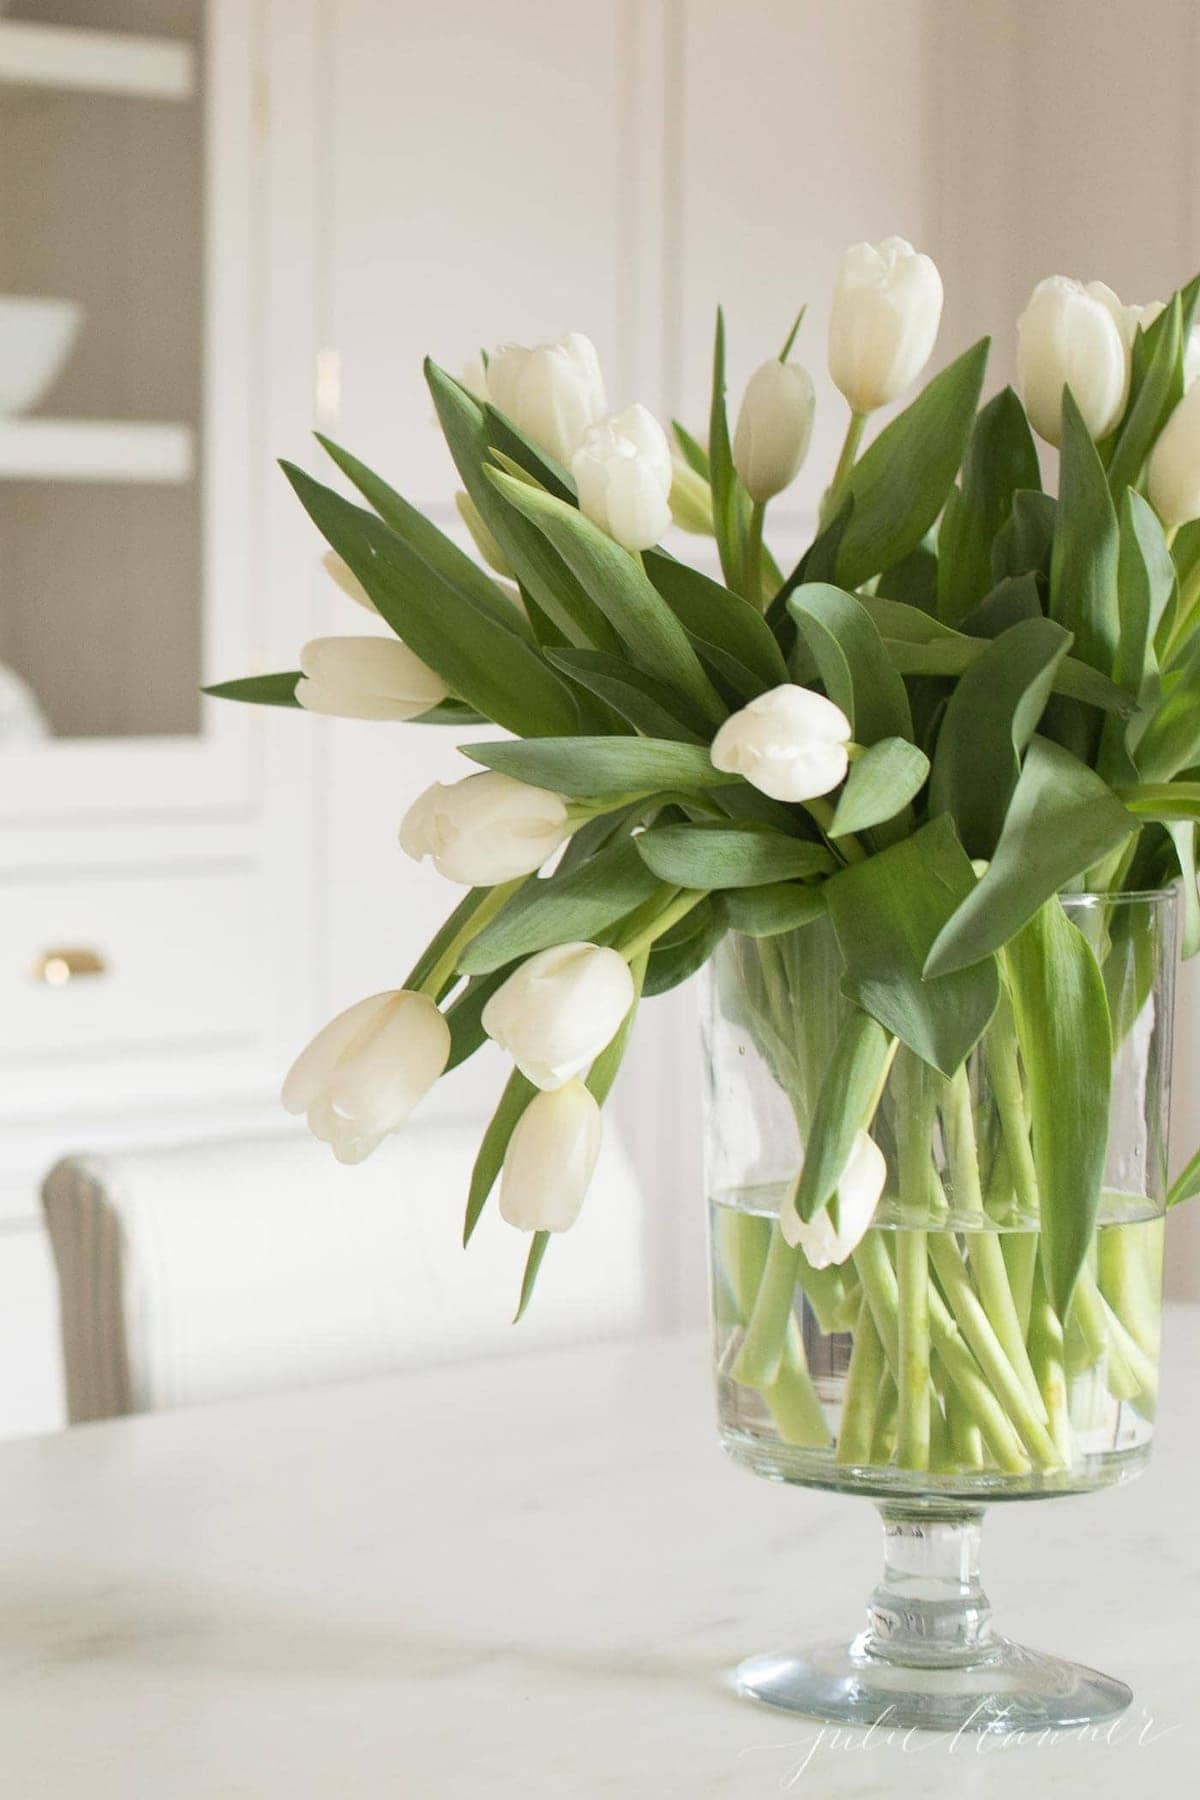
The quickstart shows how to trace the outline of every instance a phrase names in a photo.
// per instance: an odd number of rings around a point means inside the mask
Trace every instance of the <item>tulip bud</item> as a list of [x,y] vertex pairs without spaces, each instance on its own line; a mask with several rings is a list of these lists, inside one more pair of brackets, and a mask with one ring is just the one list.
[[610,1042],[634,1002],[635,990],[628,966],[616,950],[585,942],[574,942],[551,947],[527,959],[490,998],[481,1013],[484,1032],[508,1052],[527,1079],[543,1090],[557,1090],[583,1071]]
[[571,333],[556,342],[531,349],[516,345],[504,345],[492,353],[487,366],[487,391],[492,404],[536,444],[567,466],[589,426],[604,415],[607,407],[603,377],[595,348],[584,334]]
[[861,1240],[873,1219],[888,1176],[885,1156],[866,1131],[857,1131],[851,1151],[836,1188],[836,1225],[831,1213],[832,1201],[809,1221],[802,1220],[790,1199],[780,1211],[780,1229],[788,1245],[801,1248],[814,1270],[845,1262]]
[[1115,294],[1107,300],[1067,277],[1053,276],[1039,283],[1018,323],[1017,374],[1022,397],[1032,426],[1045,441],[1057,446],[1061,441],[1063,388],[1069,387],[1092,439],[1104,438],[1119,422],[1125,407],[1129,381],[1129,355],[1123,331],[1114,314]]
[[705,479],[680,458],[673,458],[671,486],[668,501],[672,520],[679,529],[697,535],[713,536],[714,526],[711,487]]
[[515,573],[475,504],[464,490],[455,493],[455,503],[460,516],[484,562],[501,577],[512,579]]
[[936,264],[900,237],[888,237],[876,246],[863,242],[848,248],[841,264],[830,316],[828,351],[830,375],[856,414],[867,414],[891,402],[916,379],[928,362],[938,333],[943,301],[943,286]]
[[445,682],[405,645],[396,639],[359,636],[315,639],[304,646],[299,657],[303,678],[296,684],[296,698],[301,706],[318,713],[363,720],[408,720],[419,716],[440,703],[450,692]]
[[826,794],[846,777],[851,726],[844,713],[829,699],[799,685],[783,684],[758,696],[726,721],[714,739],[710,752],[712,765],[723,772],[739,774],[765,794],[780,801],[804,801]]
[[1165,528],[1172,529],[1200,517],[1200,388],[1199,384],[1190,387],[1171,414],[1151,453],[1147,469],[1147,493]]
[[591,426],[570,464],[578,487],[579,505],[584,514],[625,548],[636,552],[654,546],[671,522],[669,499],[672,483],[672,460],[666,435],[652,414],[638,403]]
[[397,1129],[446,1068],[451,1042],[448,1025],[433,1001],[423,994],[401,990],[381,993],[355,1003],[328,1023],[300,1054],[285,1079],[281,1097],[287,1111],[305,1115],[313,1135],[330,1145],[338,1162],[362,1162],[388,1133]]
[[322,565],[342,592],[357,605],[379,618],[378,610],[365,589],[343,559],[331,550],[322,555]]
[[732,448],[733,464],[753,502],[764,503],[792,484],[807,454],[812,434],[815,402],[812,378],[800,364],[783,363],[776,358],[763,362],[750,378],[739,411]]
[[433,784],[411,805],[400,826],[400,847],[417,862],[429,856],[442,877],[469,886],[493,886],[534,872],[561,846],[571,831],[564,798],[493,770],[450,784]]
[[575,1223],[594,1172],[601,1144],[601,1111],[596,1099],[577,1077],[556,1090],[539,1092],[525,1109],[515,1127],[504,1158],[499,1201],[500,1213],[505,1222],[523,1231],[565,1231]]

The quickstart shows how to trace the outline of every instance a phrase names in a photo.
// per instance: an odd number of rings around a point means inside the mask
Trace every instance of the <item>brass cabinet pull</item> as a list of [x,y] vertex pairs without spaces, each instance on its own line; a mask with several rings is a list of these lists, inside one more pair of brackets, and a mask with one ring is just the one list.
[[99,977],[107,974],[107,965],[102,955],[90,947],[54,947],[44,952],[36,959],[33,972],[36,979],[51,987],[63,987],[78,979]]

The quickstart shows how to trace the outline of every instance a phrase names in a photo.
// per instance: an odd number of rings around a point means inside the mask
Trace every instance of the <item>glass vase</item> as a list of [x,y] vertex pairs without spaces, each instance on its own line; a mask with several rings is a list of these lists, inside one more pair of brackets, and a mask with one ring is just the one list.
[[833,1721],[980,1729],[1029,1729],[1101,1721],[1128,1706],[1131,1691],[1117,1679],[1016,1646],[994,1631],[978,1571],[979,1526],[986,1504],[1091,1492],[1140,1474],[1151,1449],[1157,1391],[1175,933],[1172,893],[1064,896],[1068,918],[1089,939],[1105,978],[1114,1039],[1106,1166],[1098,1211],[1065,1317],[1051,1303],[1041,1257],[1041,1199],[1022,1056],[1005,982],[996,1015],[964,1066],[949,1079],[898,1046],[870,1130],[887,1163],[886,1185],[870,1226],[845,1259],[824,1265],[820,1246],[792,1247],[778,1221],[789,1204],[815,1099],[847,1009],[834,935],[823,921],[771,938],[726,937],[711,963],[705,1031],[708,1074],[706,1153],[719,1428],[726,1451],[745,1468],[770,1479],[872,1498],[884,1517],[885,1569],[853,1642],[755,1657],[737,1670],[740,1691],[775,1705]]

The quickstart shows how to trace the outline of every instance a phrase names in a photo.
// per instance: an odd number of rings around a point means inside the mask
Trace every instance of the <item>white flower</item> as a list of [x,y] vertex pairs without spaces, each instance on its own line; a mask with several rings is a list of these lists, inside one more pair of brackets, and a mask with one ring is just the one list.
[[1151,452],[1147,469],[1147,489],[1149,497],[1165,527],[1170,529],[1200,517],[1200,384],[1190,387],[1173,411]]
[[426,712],[446,698],[449,690],[445,682],[404,644],[393,638],[358,636],[314,639],[302,648],[300,662],[303,678],[296,683],[296,698],[300,705],[313,712],[361,720],[409,720]]
[[1184,388],[1187,392],[1200,375],[1200,325],[1193,325],[1185,341],[1183,367]]
[[887,1179],[887,1165],[884,1155],[866,1131],[857,1131],[851,1151],[838,1183],[836,1193],[837,1226],[831,1216],[832,1200],[811,1221],[803,1222],[790,1199],[780,1211],[780,1229],[789,1246],[801,1248],[811,1266],[818,1269],[845,1262],[861,1240],[872,1221]]
[[583,1071],[612,1039],[633,1003],[636,990],[626,962],[615,950],[583,941],[550,947],[526,960],[489,999],[481,1015],[485,1033],[506,1050],[529,1081],[545,1090],[557,1090]]
[[435,784],[423,792],[408,810],[400,828],[400,847],[417,862],[430,856],[439,873],[449,880],[472,886],[492,886],[534,872],[562,845],[570,831],[566,803],[560,795],[522,782],[500,772],[488,771],[451,784]]
[[1121,305],[1107,288],[1101,296],[1068,277],[1054,276],[1039,282],[1018,322],[1017,374],[1021,392],[1032,426],[1048,442],[1058,446],[1062,436],[1062,389],[1069,387],[1092,439],[1103,438],[1115,427],[1125,408],[1129,379],[1129,356],[1124,323],[1119,324],[1113,308]]
[[607,408],[604,381],[596,350],[586,335],[572,332],[556,342],[531,348],[508,344],[495,350],[489,358],[486,378],[487,392],[492,404],[536,444],[566,466],[590,425],[603,416]]
[[601,1111],[596,1099],[577,1077],[556,1090],[539,1092],[525,1109],[515,1127],[504,1158],[499,1201],[500,1214],[507,1223],[523,1231],[565,1231],[575,1223],[594,1172],[601,1144]]
[[895,400],[916,378],[927,364],[937,338],[943,302],[943,286],[937,266],[903,239],[893,235],[876,246],[864,242],[851,246],[844,255],[835,289],[829,325],[828,355],[830,376],[856,413],[866,414]]
[[482,404],[487,402],[489,397],[488,370],[481,353],[477,352],[466,360],[462,368],[460,377],[461,385],[471,396]]
[[342,592],[357,605],[378,618],[378,610],[362,585],[346,563],[336,552],[329,550],[320,558],[324,568]]
[[590,427],[570,464],[578,487],[579,505],[584,514],[628,550],[642,550],[657,544],[672,520],[669,501],[672,483],[672,461],[666,434],[646,407],[636,403]]
[[782,363],[775,357],[761,364],[750,378],[739,411],[732,447],[733,464],[752,500],[763,504],[792,484],[807,454],[812,434],[815,405],[813,384],[808,371],[798,364]]
[[724,723],[714,739],[710,752],[712,765],[723,772],[739,774],[765,794],[780,801],[803,801],[826,794],[846,777],[851,726],[844,713],[831,700],[799,685],[783,684],[758,696]]
[[1139,328],[1144,331],[1165,311],[1165,302],[1155,301],[1141,305],[1123,303],[1115,292],[1103,282],[1092,281],[1085,284],[1085,292],[1099,300],[1106,307],[1117,326],[1127,351],[1131,351]]
[[328,1023],[300,1054],[283,1082],[282,1101],[289,1113],[306,1114],[309,1128],[317,1138],[330,1144],[338,1161],[348,1163],[360,1162],[374,1150],[385,1135],[399,1127],[444,1070],[450,1051],[450,1030],[434,1002],[423,994],[401,990],[384,992],[355,1003]]

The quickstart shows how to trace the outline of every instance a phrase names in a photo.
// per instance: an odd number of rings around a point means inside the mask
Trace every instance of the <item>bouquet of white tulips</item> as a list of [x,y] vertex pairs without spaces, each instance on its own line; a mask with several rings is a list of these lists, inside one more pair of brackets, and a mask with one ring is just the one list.
[[[919,378],[936,346],[943,286],[931,260],[897,238],[847,251],[833,298],[827,362],[850,415],[811,545],[787,574],[773,560],[763,531],[771,501],[797,477],[812,437],[814,383],[792,354],[798,331],[752,375],[730,430],[719,313],[707,442],[675,424],[674,443],[643,405],[609,413],[601,367],[587,338],[495,350],[459,379],[428,363],[428,385],[464,491],[456,498],[481,560],[468,555],[347,450],[319,441],[364,504],[284,464],[345,592],[378,616],[378,633],[307,643],[296,671],[229,682],[209,691],[233,699],[443,728],[494,722],[505,735],[464,749],[484,771],[413,797],[399,829],[403,849],[467,891],[400,988],[364,999],[324,1027],[287,1075],[283,1099],[343,1161],[358,1161],[399,1127],[432,1084],[491,1038],[513,1061],[469,1183],[465,1239],[498,1183],[501,1216],[532,1237],[519,1307],[525,1309],[550,1236],[576,1221],[597,1159],[604,1106],[640,1003],[689,978],[727,937],[743,961],[746,1026],[792,1099],[804,1149],[773,1235],[747,1278],[739,1381],[775,1393],[789,1359],[786,1318],[797,1279],[851,1323],[871,1272],[853,1261],[896,1169],[880,1095],[903,1074],[913,1105],[962,1128],[963,1068],[978,1045],[1008,1031],[1028,1157],[1009,1141],[1003,1167],[1039,1177],[1041,1280],[1061,1319],[1084,1270],[1101,1191],[1113,1036],[1105,955],[1063,912],[1063,894],[1151,889],[1181,879],[1188,951],[1200,944],[1194,837],[1200,813],[1200,383],[1192,387],[1194,282],[1161,307],[1124,307],[1108,288],[1055,278],[1039,285],[1019,326],[1019,384],[979,405],[989,345],[982,340],[938,374],[864,445],[869,422]],[[909,1344],[917,1342],[931,1280],[947,1304],[1005,1309],[1004,1265],[964,1274],[943,1244],[935,1276],[881,1275]],[[843,1007],[831,1045],[806,1010],[805,943],[815,946]],[[976,1354],[1028,1457],[1044,1455],[1046,1406],[1023,1416],[987,1350]],[[658,547],[672,521],[714,539],[722,580]],[[1053,995],[1059,1029],[1035,1052],[1036,993]],[[1057,497],[1043,486],[1032,426],[1059,454]],[[1195,1160],[1171,1197],[1200,1190]],[[1022,1381],[1028,1359],[998,1333]]]

